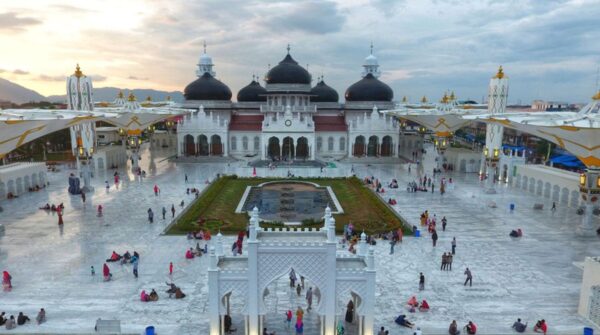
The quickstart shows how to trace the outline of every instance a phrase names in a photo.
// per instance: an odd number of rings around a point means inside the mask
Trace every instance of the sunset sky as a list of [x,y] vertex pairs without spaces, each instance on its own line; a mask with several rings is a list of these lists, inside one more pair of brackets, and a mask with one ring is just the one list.
[[3,0],[0,4],[0,76],[46,95],[65,93],[65,77],[73,72],[76,63],[80,63],[85,74],[93,76],[95,87],[148,88],[180,91],[195,78],[195,67],[205,39],[219,79],[228,85],[235,94],[251,80],[253,73],[263,77],[270,63],[272,67],[285,56],[286,46],[290,42],[293,57],[313,74],[313,79],[323,74],[326,82],[338,90],[341,97],[349,85],[360,79],[361,65],[368,54],[371,40],[383,72],[382,79],[393,88],[397,101],[404,95],[415,101],[423,95],[438,99],[447,89],[456,91],[458,97],[480,100],[486,93],[488,81],[501,63],[510,79],[510,101],[527,103],[536,98],[574,102],[587,101],[596,89],[597,70],[600,63],[600,0],[525,0],[503,1],[468,0],[342,0],[338,1],[176,0],[116,0],[86,1],[46,0]]

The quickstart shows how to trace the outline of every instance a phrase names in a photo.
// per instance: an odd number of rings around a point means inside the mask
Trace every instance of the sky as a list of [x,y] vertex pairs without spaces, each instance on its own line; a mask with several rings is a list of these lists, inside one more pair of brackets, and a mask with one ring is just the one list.
[[597,89],[597,75],[600,64],[600,0],[339,0],[125,0],[98,0],[78,1],[56,0],[1,0],[0,5],[0,76],[46,95],[65,94],[65,77],[73,72],[76,63],[80,64],[84,73],[92,77],[96,87],[145,88],[181,91],[196,78],[195,71],[205,40],[219,79],[230,87],[235,98],[238,90],[250,82],[254,73],[263,79],[269,65],[274,66],[285,57],[288,42],[293,57],[313,74],[313,85],[319,75],[343,97],[346,88],[360,79],[361,67],[373,43],[373,53],[378,58],[383,81],[393,88],[396,101],[405,96],[412,102],[425,95],[431,100],[439,100],[445,91],[453,90],[459,98],[481,101],[486,96],[489,79],[501,64],[510,80],[509,103],[530,103],[532,99],[587,102]]

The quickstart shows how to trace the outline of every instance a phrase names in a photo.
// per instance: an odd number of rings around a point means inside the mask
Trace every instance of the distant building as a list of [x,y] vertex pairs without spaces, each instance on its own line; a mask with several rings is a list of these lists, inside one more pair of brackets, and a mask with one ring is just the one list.
[[566,111],[571,110],[571,107],[568,102],[554,101],[534,100],[531,107],[532,111]]

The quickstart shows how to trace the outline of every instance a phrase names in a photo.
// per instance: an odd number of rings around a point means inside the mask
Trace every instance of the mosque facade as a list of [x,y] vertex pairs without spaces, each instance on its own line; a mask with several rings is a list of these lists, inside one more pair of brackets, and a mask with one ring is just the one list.
[[286,56],[266,74],[264,87],[256,77],[238,92],[236,101],[232,101],[232,92],[226,84],[217,79],[212,58],[205,51],[200,57],[196,74],[198,78],[187,86],[184,91],[185,100],[184,107],[194,109],[194,113],[184,117],[178,125],[178,155],[183,156],[225,156],[244,159],[285,160],[339,159],[350,157],[398,157],[400,131],[398,121],[380,112],[394,107],[392,89],[379,79],[380,75],[378,60],[372,53],[365,59],[361,78],[345,90],[345,102],[341,103],[338,92],[324,82],[323,77],[313,81],[312,75],[293,58],[288,47]]

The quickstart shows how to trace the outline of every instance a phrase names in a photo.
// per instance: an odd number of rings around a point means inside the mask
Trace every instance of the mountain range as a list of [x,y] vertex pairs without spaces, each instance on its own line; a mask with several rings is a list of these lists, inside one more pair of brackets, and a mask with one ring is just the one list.
[[[94,101],[99,102],[104,101],[109,102],[114,101],[120,91],[127,97],[131,91],[136,96],[138,101],[146,100],[149,95],[153,101],[165,101],[168,95],[176,102],[183,102],[184,98],[181,92],[177,91],[170,92],[150,89],[122,89],[114,87],[94,87]],[[61,103],[66,101],[66,95],[53,95],[45,97],[37,92],[0,77],[0,100],[9,101],[18,104],[33,102],[45,101]]]

